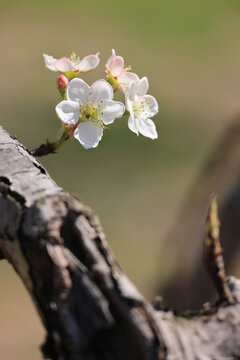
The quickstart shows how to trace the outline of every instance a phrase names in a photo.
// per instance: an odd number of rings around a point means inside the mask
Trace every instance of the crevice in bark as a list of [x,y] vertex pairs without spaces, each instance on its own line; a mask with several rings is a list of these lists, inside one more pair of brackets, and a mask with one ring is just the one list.
[[40,172],[40,173],[45,174],[46,174],[46,170],[42,167],[40,163],[39,164],[35,163],[32,164],[41,171]]
[[7,185],[11,185],[11,184],[8,178],[1,176],[0,178],[0,182],[1,182]]

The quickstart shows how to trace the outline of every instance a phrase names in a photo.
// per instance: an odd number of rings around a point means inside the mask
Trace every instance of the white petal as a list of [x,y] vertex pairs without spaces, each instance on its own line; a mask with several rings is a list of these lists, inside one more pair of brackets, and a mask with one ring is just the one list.
[[57,71],[56,66],[55,68],[54,63],[58,60],[56,59],[51,56],[44,54],[43,54],[45,65],[47,68],[53,71]]
[[88,99],[90,88],[86,82],[81,79],[77,78],[74,78],[74,79],[70,81],[66,89],[66,96],[68,100],[79,102],[82,104],[80,105],[85,105]]
[[143,77],[142,80],[141,78],[137,84],[137,88],[136,93],[138,96],[145,95],[147,93],[149,86],[149,85],[147,77]]
[[121,56],[117,56],[113,58],[109,65],[109,69],[112,76],[117,77],[124,71],[124,61],[122,57]]
[[85,57],[77,64],[76,65],[77,69],[81,72],[83,72],[85,73],[90,71],[97,67],[97,64],[98,66],[100,60],[99,59],[98,54],[94,55],[90,55]]
[[109,100],[104,100],[100,108],[100,117],[104,124],[106,125],[111,124],[114,120],[116,118],[121,118],[125,110],[125,107],[123,103],[117,101]]
[[108,82],[103,79],[102,79],[95,81],[91,86],[91,99],[95,104],[99,104],[102,100],[107,100],[105,99],[112,100],[113,98],[113,90],[111,86]]
[[130,116],[134,119],[133,102],[134,98],[135,98],[135,94],[136,86],[135,82],[132,82],[128,88],[126,90],[125,97],[126,109],[130,112]]
[[77,102],[66,100],[62,101],[55,107],[55,109],[57,114],[60,119],[66,124],[73,125],[71,124],[76,124],[79,118],[79,105]]
[[58,60],[57,60],[54,65],[59,72],[77,71],[75,70],[77,70],[75,66],[72,61],[66,58],[62,58]]
[[127,91],[126,90],[129,86],[132,80],[133,81],[138,81],[139,79],[139,78],[135,73],[129,72],[124,72],[118,77],[118,81],[123,92]]
[[129,86],[126,90],[125,97],[126,95],[126,101],[128,98],[131,102],[132,101],[135,99],[137,84],[136,86],[136,82],[132,81]]
[[137,127],[136,120],[132,117],[134,116],[129,116],[128,121],[128,125],[129,129],[138,135],[139,135],[138,129]]
[[103,130],[100,124],[94,122],[88,121],[90,122],[80,122],[80,123],[77,127],[74,133],[74,137],[78,140],[85,149],[93,148],[97,147],[99,142],[101,139],[103,134]]
[[125,98],[126,110],[130,111],[131,114],[132,109],[132,105],[133,103],[130,99],[129,97],[128,90],[127,90]]
[[144,98],[145,108],[146,113],[151,117],[157,114],[158,112],[158,105],[157,101],[153,96],[149,95],[146,95],[142,98]]
[[131,117],[134,118],[133,103],[134,102],[130,101],[127,97],[126,102],[126,108],[129,112]]
[[157,135],[156,127],[154,123],[151,119],[141,117],[141,118],[137,119],[139,120],[138,127],[139,132],[144,136],[148,137],[152,139],[154,139],[158,138],[158,133]]
[[112,49],[112,54],[108,59],[106,65],[105,63],[105,67],[109,70],[109,66],[113,58],[116,57],[116,54],[114,49]]

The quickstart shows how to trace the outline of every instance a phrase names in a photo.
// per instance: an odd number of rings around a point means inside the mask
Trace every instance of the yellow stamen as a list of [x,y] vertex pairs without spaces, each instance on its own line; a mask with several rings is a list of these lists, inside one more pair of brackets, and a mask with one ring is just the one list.
[[80,61],[80,57],[75,54],[77,53],[73,52],[72,53],[69,58],[72,62],[76,62]]
[[128,67],[124,68],[124,72],[126,72],[132,70],[132,66],[130,64]]
[[133,102],[132,107],[135,117],[138,117],[141,113],[145,113],[145,115],[147,115],[147,111],[149,107],[155,103],[151,100],[153,99],[138,99]]
[[80,117],[79,121],[82,122],[86,122],[90,121],[98,123],[103,127],[103,123],[99,115],[99,106],[94,105],[92,102],[88,102],[85,106],[80,105]]

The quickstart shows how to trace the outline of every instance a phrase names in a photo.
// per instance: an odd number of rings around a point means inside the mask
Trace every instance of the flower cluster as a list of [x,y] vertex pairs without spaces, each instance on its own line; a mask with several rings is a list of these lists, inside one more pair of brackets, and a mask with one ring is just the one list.
[[[56,149],[65,141],[73,137],[77,139],[85,149],[93,148],[97,147],[102,137],[104,129],[117,118],[121,118],[124,114],[128,115],[128,125],[129,129],[138,135],[141,134],[152,139],[156,139],[158,137],[155,125],[151,118],[158,113],[158,104],[156,100],[153,96],[147,94],[149,86],[147,77],[140,78],[134,73],[129,71],[131,67],[125,68],[124,60],[121,56],[117,56],[113,48],[112,54],[108,59],[105,65],[105,73],[107,80],[101,79],[96,81],[90,86],[83,80],[75,76],[81,73],[86,73],[96,68],[99,63],[99,53],[93,55],[89,55],[81,59],[73,52],[69,58],[65,57],[57,59],[45,54],[43,56],[46,67],[51,70],[62,74],[57,77],[57,87],[62,97],[62,101],[56,105],[56,112],[63,125],[60,139],[55,144]],[[114,94],[118,89],[125,96],[125,106],[122,102],[113,100]]]

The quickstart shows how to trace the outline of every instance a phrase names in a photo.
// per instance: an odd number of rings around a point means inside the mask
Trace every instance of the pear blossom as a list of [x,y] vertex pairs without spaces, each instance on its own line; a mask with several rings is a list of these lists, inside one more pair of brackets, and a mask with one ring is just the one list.
[[97,147],[100,140],[101,140],[105,126],[113,123],[114,119],[122,116],[125,110],[125,107],[123,103],[113,100],[113,90],[110,84],[103,79],[96,81],[90,86],[81,79],[76,78],[70,81],[66,89],[66,100],[61,101],[56,107],[55,109],[58,116],[62,121],[64,123],[73,129],[75,138],[79,141],[84,148],[88,149]]
[[147,94],[149,86],[147,77],[143,77],[140,81],[132,81],[126,91],[125,98],[126,96],[126,107],[130,114],[128,121],[128,125],[129,129],[138,135],[141,134],[152,139],[156,139],[158,136],[154,122],[149,118],[158,113],[158,104],[156,100],[153,96]]
[[86,73],[96,68],[99,63],[99,53],[98,53],[94,55],[89,55],[81,59],[73,52],[68,59],[66,56],[59,59],[56,59],[51,56],[44,54],[43,55],[45,64],[47,68],[53,71],[57,71],[61,73],[63,73],[69,77],[72,77],[80,72],[82,73]]
[[124,59],[120,56],[116,56],[115,50],[113,48],[112,50],[112,54],[108,59],[106,64],[105,65],[105,74],[107,75],[109,83],[115,87],[116,89],[119,88],[125,93],[126,90],[131,82],[131,81],[135,81],[139,80],[139,77],[134,73],[126,71],[131,68],[124,68]]

